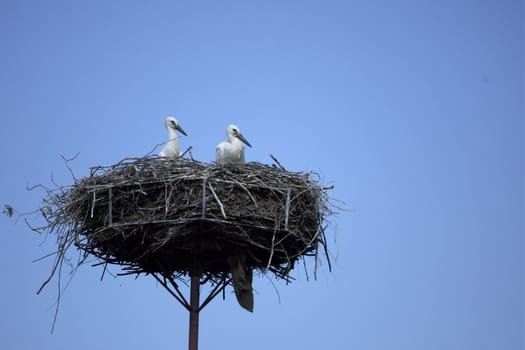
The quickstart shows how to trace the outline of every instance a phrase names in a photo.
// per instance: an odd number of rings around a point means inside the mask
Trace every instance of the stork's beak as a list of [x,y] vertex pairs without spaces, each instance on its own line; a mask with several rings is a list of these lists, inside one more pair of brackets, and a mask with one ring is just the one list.
[[187,136],[187,134],[182,128],[180,125],[176,124],[175,126],[176,130],[177,130],[183,134],[183,135]]
[[238,136],[239,139],[244,143],[251,148],[252,147],[250,143],[248,141],[243,135],[239,133]]

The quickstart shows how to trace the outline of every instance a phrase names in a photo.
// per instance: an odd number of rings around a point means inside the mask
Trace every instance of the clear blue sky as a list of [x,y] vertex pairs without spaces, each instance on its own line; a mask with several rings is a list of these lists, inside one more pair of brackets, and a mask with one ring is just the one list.
[[[524,346],[524,244],[523,233],[524,1],[245,1],[42,1],[0,0],[0,143],[2,158],[0,205],[8,203],[22,212],[38,208],[43,193],[25,191],[26,184],[51,184],[50,175],[60,184],[72,183],[59,154],[69,157],[81,152],[72,166],[77,176],[85,176],[90,166],[114,163],[125,157],[142,156],[167,137],[162,121],[168,115],[176,115],[189,136],[181,139],[182,147],[193,146],[195,159],[213,161],[215,145],[224,139],[225,125],[235,122],[254,147],[247,151],[247,159],[270,163],[271,152],[290,170],[320,172],[324,182],[336,185],[332,196],[351,210],[336,217],[328,234],[336,262],[333,274],[323,265],[317,281],[307,281],[301,268],[293,272],[298,281],[288,286],[277,282],[278,296],[267,277],[256,278],[255,312],[251,315],[238,306],[230,289],[225,301],[218,299],[201,313],[200,349],[478,349],[521,350]],[[101,269],[85,265],[77,272],[63,297],[55,333],[50,335],[56,290],[54,282],[40,297],[34,294],[51,269],[51,261],[30,262],[54,249],[53,236],[45,240],[27,229],[22,221],[0,216],[0,349],[178,349],[187,347],[187,312],[149,278],[107,278],[100,283]]]

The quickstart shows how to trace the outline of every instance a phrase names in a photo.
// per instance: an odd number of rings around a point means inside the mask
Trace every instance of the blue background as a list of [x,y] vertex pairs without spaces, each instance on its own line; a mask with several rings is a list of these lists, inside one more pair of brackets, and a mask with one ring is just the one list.
[[[522,1],[111,1],[0,1],[0,146],[1,152],[0,205],[9,204],[22,213],[40,207],[42,191],[26,192],[25,185],[61,183],[73,183],[60,155],[71,157],[80,152],[72,167],[78,177],[87,175],[90,166],[115,163],[125,157],[141,157],[167,138],[163,122],[166,115],[175,115],[189,135],[180,139],[183,150],[191,144],[194,158],[210,162],[227,124],[235,122],[254,147],[246,151],[247,159],[271,164],[271,152],[290,170],[320,172],[323,183],[336,185],[330,196],[346,209],[332,219],[328,237],[335,264],[332,274],[323,263],[317,281],[307,281],[301,266],[293,274],[298,280],[290,285],[261,276],[255,279],[255,311],[252,315],[239,307],[230,289],[201,313],[201,349],[524,349],[523,131],[524,101],[524,6]],[[54,249],[54,239],[31,232],[20,218],[0,216],[0,349],[101,349],[185,348],[187,343],[187,312],[150,278],[101,278],[102,268],[80,267],[62,298],[55,333],[50,335],[57,292],[56,279],[38,296],[34,293],[50,272],[52,260],[31,263]]]

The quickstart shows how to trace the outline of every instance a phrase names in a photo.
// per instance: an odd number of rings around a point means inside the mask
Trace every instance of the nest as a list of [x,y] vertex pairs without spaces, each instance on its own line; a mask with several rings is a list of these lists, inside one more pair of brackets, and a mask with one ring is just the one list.
[[287,279],[298,259],[307,256],[318,258],[320,247],[326,253],[326,244],[324,220],[331,212],[328,206],[327,188],[320,186],[316,173],[289,172],[281,168],[255,163],[223,166],[182,159],[170,160],[155,158],[125,159],[116,165],[93,167],[90,176],[75,181],[74,185],[49,192],[41,212],[47,222],[44,230],[55,232],[58,237],[58,260],[63,259],[68,247],[75,246],[87,255],[95,256],[104,264],[121,265],[125,274],[157,274],[179,277],[188,276],[196,272],[212,280],[224,280],[229,271],[228,257],[242,253],[246,258],[246,265],[252,268],[273,272],[277,277]]

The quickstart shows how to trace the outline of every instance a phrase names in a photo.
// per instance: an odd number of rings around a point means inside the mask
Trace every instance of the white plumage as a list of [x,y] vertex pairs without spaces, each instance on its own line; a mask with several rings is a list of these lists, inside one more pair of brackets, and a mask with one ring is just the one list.
[[219,164],[226,164],[245,163],[244,148],[243,143],[250,147],[252,147],[251,145],[241,133],[238,127],[234,125],[227,125],[226,133],[228,140],[217,145],[216,150],[216,162]]
[[165,125],[168,131],[168,141],[159,154],[160,157],[172,158],[180,156],[178,134],[177,136],[176,130],[180,131],[183,135],[187,136],[186,132],[182,129],[175,117],[169,116],[165,120]]

